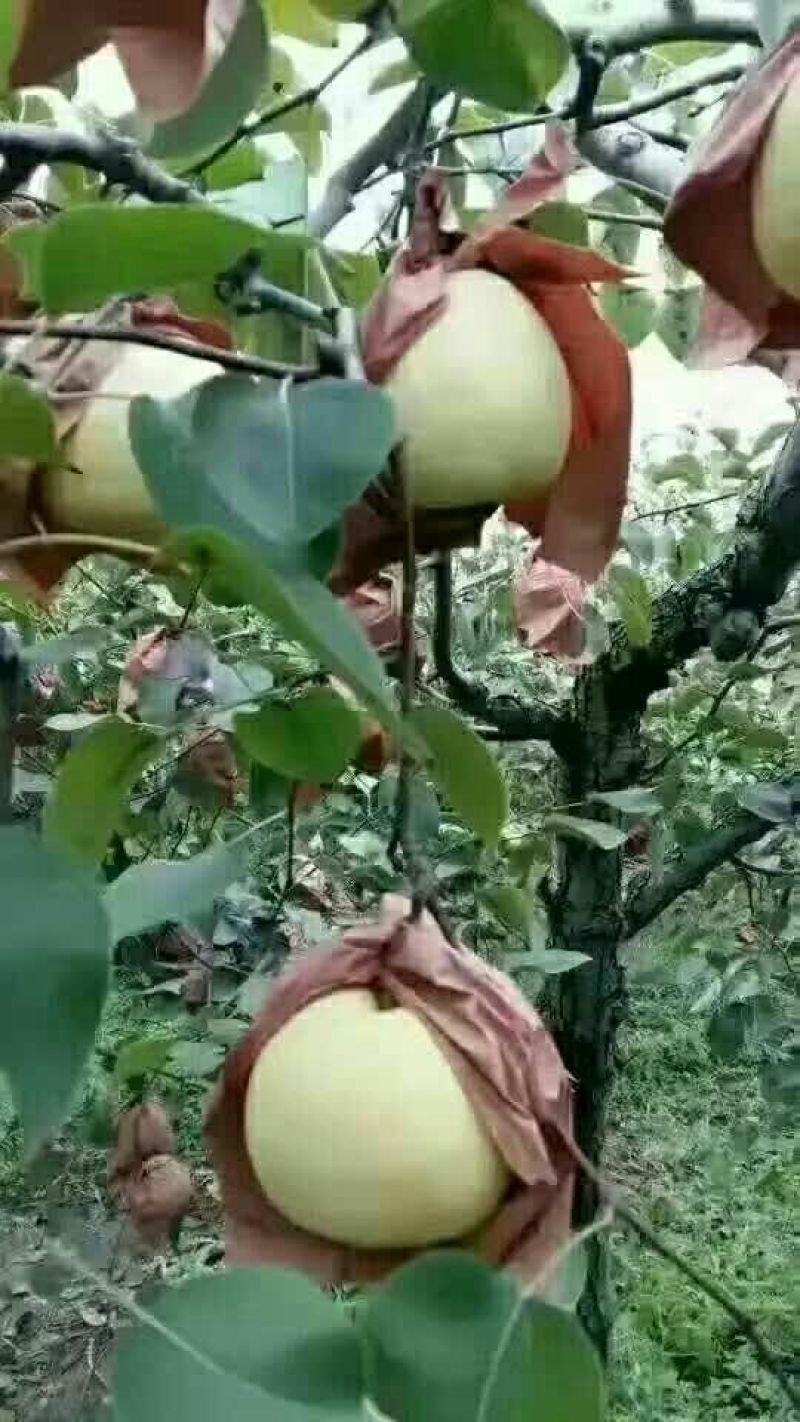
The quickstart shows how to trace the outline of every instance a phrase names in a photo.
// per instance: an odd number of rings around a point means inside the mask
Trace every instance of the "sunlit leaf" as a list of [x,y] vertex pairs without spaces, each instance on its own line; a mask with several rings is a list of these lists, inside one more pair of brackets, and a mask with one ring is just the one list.
[[595,792],[590,796],[592,802],[604,804],[625,814],[648,817],[657,815],[661,812],[662,804],[654,790],[647,787],[632,787],[628,789],[615,791]]
[[604,851],[612,851],[621,848],[627,838],[627,832],[598,820],[592,820],[576,816],[558,813],[549,815],[545,821],[545,828],[562,837],[595,847]]
[[789,823],[795,815],[800,814],[800,790],[793,791],[788,785],[773,784],[746,785],[738,791],[737,799],[740,805],[751,813],[768,822],[776,824]]
[[46,807],[44,821],[45,835],[50,844],[86,863],[97,863],[102,859],[111,836],[120,823],[130,793],[143,771],[154,757],[161,743],[160,738],[144,727],[115,717],[106,717],[70,750],[60,766],[53,794]]
[[57,459],[57,443],[54,419],[48,400],[32,386],[31,382],[18,375],[0,371],[0,459],[13,459],[28,460],[38,464],[51,464]]
[[231,844],[219,844],[184,861],[150,860],[130,868],[113,881],[104,892],[103,901],[110,920],[113,942],[165,923],[185,923],[207,910],[235,879],[243,876],[246,868],[246,855],[242,847]]
[[380,93],[397,86],[403,84],[416,82],[421,73],[419,67],[408,55],[400,59],[392,61],[379,70],[370,83],[368,92],[372,94]]
[[239,715],[235,719],[235,733],[247,754],[264,766],[293,781],[328,783],[336,780],[353,758],[361,739],[362,725],[359,713],[341,697],[329,689],[317,687],[286,703],[271,703],[252,714]]
[[508,792],[500,766],[483,740],[457,715],[446,707],[426,706],[415,710],[412,715],[412,722],[429,747],[433,758],[429,768],[430,774],[455,813],[489,846],[496,846],[508,813]]
[[275,30],[319,47],[336,47],[339,32],[337,24],[325,17],[309,0],[264,0],[273,26]]
[[115,1414],[123,1422],[209,1422],[223,1417],[238,1422],[303,1422],[317,1416],[335,1418],[337,1422],[362,1422],[362,1383],[358,1336],[336,1303],[302,1276],[282,1270],[241,1269],[185,1282],[165,1290],[151,1309],[153,1325],[140,1324],[122,1334],[117,1351],[112,1388]]
[[253,108],[266,80],[269,60],[269,41],[265,10],[260,0],[244,0],[238,21],[224,51],[202,88],[194,104],[185,112],[170,120],[157,124],[147,148],[154,157],[187,160],[201,157],[230,135]]
[[0,1070],[7,1072],[25,1138],[26,1153],[32,1154],[61,1123],[68,1110],[80,1073],[91,1050],[108,985],[110,962],[109,926],[93,876],[22,828],[2,827],[0,831],[0,880],[7,927],[0,950]]
[[539,0],[494,0],[490,6],[483,0],[402,0],[398,25],[412,56],[429,79],[468,96],[507,109],[534,109],[558,82],[569,57],[569,42]]

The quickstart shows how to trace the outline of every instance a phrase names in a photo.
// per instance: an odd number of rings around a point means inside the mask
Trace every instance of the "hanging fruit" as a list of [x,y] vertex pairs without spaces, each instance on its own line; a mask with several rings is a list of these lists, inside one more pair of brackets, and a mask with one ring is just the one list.
[[708,287],[695,363],[709,366],[731,363],[766,353],[766,364],[776,351],[784,356],[800,348],[800,189],[797,182],[797,153],[800,140],[800,33],[796,33],[745,78],[709,135],[701,142],[687,175],[673,197],[665,218],[665,238],[677,257],[701,275]]
[[468,951],[450,945],[427,912],[415,917],[408,902],[390,897],[377,925],[348,930],[330,950],[304,959],[280,979],[245,1041],[230,1055],[208,1115],[207,1133],[221,1188],[229,1260],[232,1264],[277,1263],[300,1268],[329,1283],[375,1279],[401,1262],[410,1253],[453,1241],[532,1280],[544,1261],[569,1235],[572,1186],[570,1081],[550,1036],[535,1011],[510,981]]

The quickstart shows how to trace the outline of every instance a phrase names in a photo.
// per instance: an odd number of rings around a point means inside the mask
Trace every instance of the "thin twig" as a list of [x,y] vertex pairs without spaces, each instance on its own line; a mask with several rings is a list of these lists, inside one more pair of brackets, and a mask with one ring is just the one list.
[[266,108],[252,117],[243,121],[225,140],[182,175],[186,179],[196,179],[201,176],[212,166],[240,143],[269,128],[279,120],[299,109],[314,104],[334,81],[376,42],[370,31],[352,51],[333,68],[323,80]]
[[566,1132],[560,1131],[559,1136],[569,1155],[612,1208],[616,1216],[659,1256],[670,1263],[728,1315],[751,1344],[762,1365],[773,1377],[794,1407],[800,1406],[800,1390],[789,1375],[786,1360],[769,1344],[752,1318],[722,1286],[696,1268],[694,1264],[661,1237],[641,1216],[626,1204],[619,1189],[600,1172]]
[[10,556],[18,553],[52,547],[73,547],[109,553],[124,558],[128,557],[146,561],[154,561],[164,556],[161,550],[154,546],[112,536],[65,532],[52,533],[43,532],[0,541],[0,556]]
[[77,321],[44,321],[37,318],[29,320],[15,319],[0,319],[0,335],[35,335],[58,339],[140,345],[170,351],[217,364],[226,370],[249,373],[279,379],[289,376],[300,382],[319,378],[319,369],[315,366],[296,366],[241,354],[203,343],[125,326],[113,327]]
[[736,498],[741,498],[741,490],[737,490],[699,499],[683,502],[670,506],[648,511],[632,516],[628,522],[637,522],[657,518],[667,518],[675,514],[713,505]]

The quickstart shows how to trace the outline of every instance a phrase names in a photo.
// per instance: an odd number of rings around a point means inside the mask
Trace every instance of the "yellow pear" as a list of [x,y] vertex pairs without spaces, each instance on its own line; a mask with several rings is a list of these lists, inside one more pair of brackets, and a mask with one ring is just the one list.
[[265,1046],[251,1073],[245,1103],[245,1142],[252,1166],[263,1191],[291,1222],[340,1244],[366,1248],[422,1247],[464,1237],[493,1213],[510,1183],[505,1164],[483,1128],[446,1057],[423,1022],[411,1011],[398,1007],[382,1008],[371,990],[353,988],[330,994],[302,1010]]
[[42,472],[38,500],[48,528],[103,535],[147,542],[158,541],[165,532],[131,448],[128,432],[129,401],[138,394],[161,398],[176,397],[222,371],[216,363],[161,349],[129,345],[100,388],[74,432],[69,435],[62,446],[62,464]]
[[753,227],[755,246],[764,269],[778,288],[796,299],[800,299],[800,78],[796,77],[787,89],[775,111],[756,170],[753,186]]
[[401,358],[386,383],[397,407],[399,431],[405,440],[404,467],[417,507],[450,508],[538,497],[554,483],[565,460],[571,434],[572,412],[570,380],[559,348],[549,327],[530,303],[509,281],[486,270],[456,272],[448,281],[448,304],[444,313]]

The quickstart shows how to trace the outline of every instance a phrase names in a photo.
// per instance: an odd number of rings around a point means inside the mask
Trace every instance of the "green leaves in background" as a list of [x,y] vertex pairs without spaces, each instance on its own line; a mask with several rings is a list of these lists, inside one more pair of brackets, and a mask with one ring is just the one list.
[[367,1391],[383,1415],[400,1422],[520,1422],[600,1422],[605,1412],[600,1365],[579,1326],[564,1311],[523,1296],[511,1277],[494,1271],[466,1254],[444,1251],[425,1255],[396,1272],[380,1290],[373,1293],[362,1315]]
[[17,0],[0,0],[0,94],[6,94],[9,87],[9,71],[18,49],[20,36],[27,16],[25,7]]
[[656,328],[657,333],[669,351],[679,362],[684,363],[693,349],[699,332],[702,301],[702,287],[688,286],[669,291],[664,299]]
[[122,818],[130,792],[161,744],[160,738],[144,727],[115,717],[109,717],[103,720],[70,750],[60,766],[53,794],[45,809],[44,830],[46,838],[51,845],[88,864],[97,864],[103,857],[110,838]]
[[651,642],[653,630],[653,601],[647,582],[639,572],[624,564],[613,564],[607,574],[608,585],[618,615],[623,623],[631,645],[635,647],[647,647]]
[[276,571],[259,564],[233,542],[218,533],[207,531],[188,534],[176,541],[175,551],[204,573],[206,595],[230,603],[247,603],[277,624],[287,636],[301,643],[324,667],[345,682],[384,725],[403,740],[408,740],[380,660],[370,645],[362,629],[343,604],[326,587],[305,573]]
[[[633,223],[608,222],[602,233],[599,244],[603,252],[624,266],[630,266],[635,260],[641,240],[642,229]],[[596,195],[591,205],[602,212],[607,211],[625,216],[635,216],[642,210],[639,201],[628,191],[616,185],[612,185]],[[603,219],[593,218],[593,222]]]
[[196,101],[188,111],[168,121],[156,125],[147,150],[158,159],[198,159],[231,135],[255,105],[267,79],[269,63],[269,41],[266,13],[260,0],[244,0],[240,16],[223,53],[202,88]]
[[117,1353],[112,1389],[115,1415],[123,1422],[197,1422],[225,1417],[240,1422],[301,1422],[319,1416],[342,1422],[362,1422],[362,1374],[358,1335],[338,1305],[302,1276],[282,1270],[238,1269],[225,1274],[192,1280],[165,1291],[151,1309],[152,1326],[140,1325],[122,1335]]
[[[94,878],[22,828],[2,827],[0,831],[0,880],[6,925],[0,950],[0,1070],[7,1073],[23,1129],[27,1154],[33,1153],[62,1122],[93,1042],[108,985],[110,958],[108,923]],[[86,802],[87,812],[91,812],[91,797]]]
[[566,814],[556,813],[548,816],[544,823],[544,827],[561,837],[571,839],[604,851],[612,851],[621,848],[627,838],[626,832],[602,821],[583,818]]
[[767,822],[775,824],[789,824],[795,816],[800,816],[800,782],[793,789],[788,785],[774,784],[760,784],[744,786],[738,793],[737,798],[740,806]]
[[596,792],[589,797],[592,802],[606,805],[624,814],[639,817],[654,817],[662,812],[662,804],[655,791],[647,787],[632,787],[628,789],[614,791]]
[[3,238],[25,266],[25,289],[51,314],[92,310],[112,296],[132,292],[164,292],[199,283],[206,293],[206,309],[219,310],[213,290],[215,279],[251,249],[260,251],[265,278],[283,287],[290,286],[297,269],[297,254],[309,246],[308,240],[296,234],[274,233],[208,206],[155,204],[137,207],[86,202],[63,213],[45,226],[21,226]]
[[399,29],[413,57],[428,79],[488,104],[511,110],[531,109],[541,102],[559,80],[570,55],[569,41],[538,0],[451,0],[402,0],[399,16]]
[[644,341],[656,325],[658,310],[655,297],[645,289],[628,286],[613,286],[609,284],[603,287],[599,299],[602,312],[627,347],[633,349]]
[[29,460],[39,464],[52,464],[57,458],[57,441],[52,411],[48,400],[32,386],[31,382],[15,374],[1,372],[0,377],[0,459],[16,459]]
[[130,868],[111,883],[104,892],[103,900],[110,922],[113,943],[164,923],[185,923],[207,910],[232,882],[246,873],[247,856],[240,844],[219,844],[184,861],[150,860]]
[[508,812],[507,786],[499,764],[483,740],[457,715],[446,707],[426,706],[414,709],[411,720],[433,755],[428,771],[453,810],[488,847],[496,847]]
[[545,238],[574,246],[585,247],[589,246],[589,224],[585,210],[577,204],[559,201],[544,203],[533,212],[526,223],[530,230]]
[[362,724],[360,714],[333,690],[317,687],[288,702],[268,704],[255,713],[235,717],[235,733],[240,744],[253,760],[291,781],[327,784],[336,780],[354,757],[361,738]]

